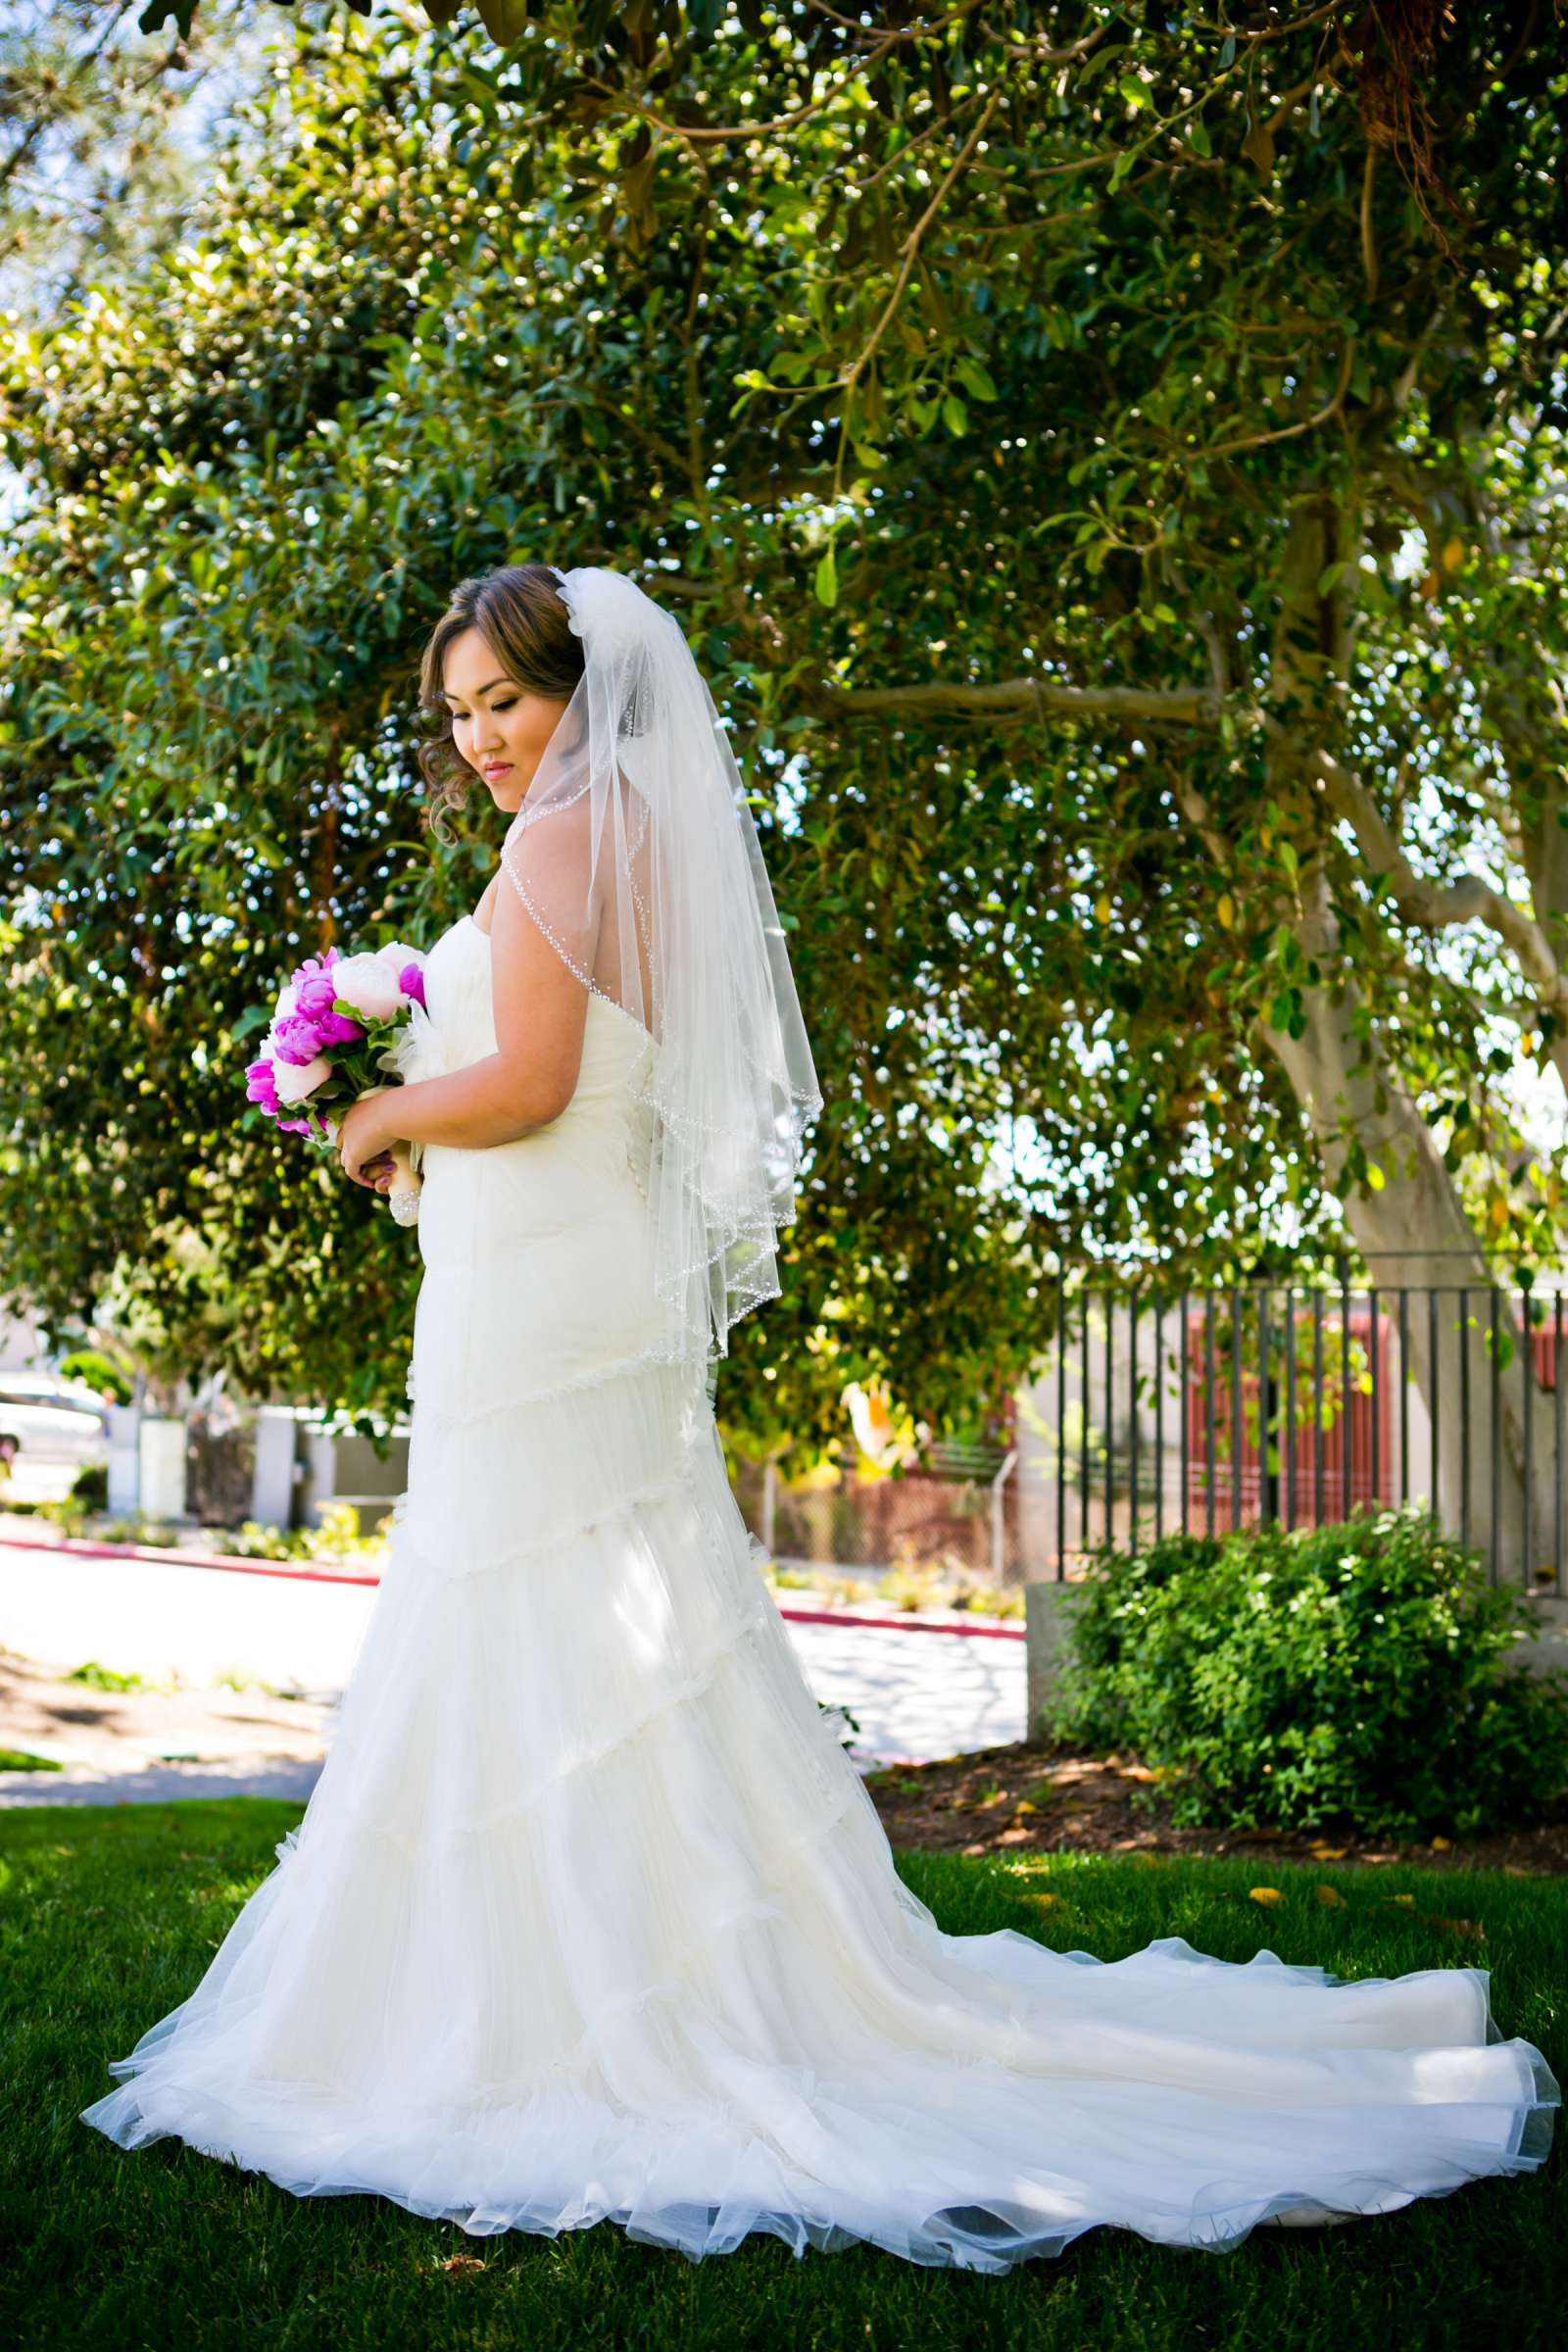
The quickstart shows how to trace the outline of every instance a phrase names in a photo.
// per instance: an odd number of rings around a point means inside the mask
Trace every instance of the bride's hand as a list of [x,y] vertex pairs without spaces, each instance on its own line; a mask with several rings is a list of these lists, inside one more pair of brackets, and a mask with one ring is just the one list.
[[384,1192],[390,1180],[392,1165],[390,1146],[395,1139],[385,1122],[382,1092],[355,1102],[344,1115],[339,1126],[338,1145],[341,1165],[351,1181]]

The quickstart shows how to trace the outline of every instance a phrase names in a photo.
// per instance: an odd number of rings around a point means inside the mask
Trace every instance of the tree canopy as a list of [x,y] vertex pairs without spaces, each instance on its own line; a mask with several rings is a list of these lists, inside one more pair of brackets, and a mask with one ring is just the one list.
[[527,557],[622,565],[678,611],[747,767],[825,1092],[781,1301],[738,1327],[719,1406],[757,1441],[833,1436],[844,1382],[874,1380],[957,1434],[1044,1348],[1056,1267],[1086,1253],[1197,1276],[1312,1239],[1399,1252],[1408,1280],[1498,1248],[1549,1261],[1563,1229],[1561,1149],[1523,1117],[1520,1072],[1568,1073],[1562,458],[1564,41],[1547,8],[1141,12],[1096,6],[854,21],[824,9],[528,11],[504,52],[405,18],[285,26],[271,83],[237,120],[179,243],[8,336],[2,422],[24,492],[10,529],[0,761],[10,997],[0,1066],[14,1141],[0,1162],[7,1286],[68,1319],[112,1281],[246,1382],[370,1409],[400,1395],[416,1268],[409,1246],[353,1192],[240,1119],[241,1010],[330,939],[428,935],[475,900],[497,853],[481,813],[433,857],[418,827],[412,677],[420,638],[459,573]]

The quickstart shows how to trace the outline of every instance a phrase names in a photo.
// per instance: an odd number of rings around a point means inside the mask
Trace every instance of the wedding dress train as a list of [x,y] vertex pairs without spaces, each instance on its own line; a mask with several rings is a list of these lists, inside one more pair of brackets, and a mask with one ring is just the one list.
[[[305,1812],[191,1994],[109,2068],[122,2082],[81,2116],[126,2149],[170,2135],[306,2196],[371,2191],[476,2235],[515,2228],[551,2234],[610,2217],[634,2237],[703,2257],[770,2230],[800,2252],[864,2240],[915,2261],[996,2272],[1108,2224],[1169,2245],[1226,2249],[1258,2225],[1378,2214],[1544,2161],[1561,2094],[1541,2051],[1493,2024],[1487,1969],[1453,1966],[1348,1983],[1264,1952],[1234,1965],[1168,1936],[1112,1964],[1011,1932],[950,1936],[900,1880],[873,1804],[808,1689],[732,1496],[701,1375],[643,1358],[660,1321],[640,1254],[638,1059],[655,1049],[640,1022],[592,996],[577,1093],[552,1126],[494,1150],[425,1150],[408,1489],[330,1751]],[[488,934],[465,916],[429,956],[416,1077],[493,1053]]]

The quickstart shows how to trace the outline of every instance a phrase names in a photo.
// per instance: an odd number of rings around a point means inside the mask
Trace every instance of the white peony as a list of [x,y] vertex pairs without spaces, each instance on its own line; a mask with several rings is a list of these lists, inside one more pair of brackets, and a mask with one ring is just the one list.
[[307,1064],[292,1064],[282,1061],[274,1061],[273,1072],[276,1096],[280,1103],[296,1104],[310,1096],[331,1073],[332,1063],[326,1055],[318,1055]]
[[400,972],[412,962],[422,970],[425,962],[425,953],[418,948],[402,942],[393,942],[375,952]]
[[386,951],[361,953],[336,962],[332,969],[335,997],[353,1006],[355,1013],[367,1020],[390,1020],[404,1001],[398,982],[398,966],[391,961]]
[[298,991],[295,985],[291,982],[285,984],[280,990],[274,1009],[273,1021],[280,1020],[297,1010]]

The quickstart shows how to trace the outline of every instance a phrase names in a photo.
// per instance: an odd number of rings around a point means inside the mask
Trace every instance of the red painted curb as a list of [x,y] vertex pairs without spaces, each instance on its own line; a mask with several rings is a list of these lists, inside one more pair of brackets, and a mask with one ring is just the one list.
[[368,1573],[327,1569],[297,1561],[273,1561],[231,1555],[209,1554],[192,1549],[183,1550],[58,1537],[42,1542],[0,1531],[0,1545],[41,1551],[61,1551],[83,1557],[120,1557],[152,1563],[361,1586],[377,1586],[380,1576]]
[[877,1616],[846,1609],[809,1609],[778,1603],[781,1615],[797,1622],[866,1627],[876,1629],[957,1635],[966,1638],[993,1638],[1021,1642],[1026,1639],[1023,1628],[994,1623],[971,1623],[958,1619],[923,1617],[906,1612]]
[[[122,1557],[144,1562],[306,1581],[374,1587],[381,1581],[377,1574],[327,1569],[300,1562],[278,1561],[60,1537],[40,1541],[0,1530],[0,1546],[41,1551],[60,1551],[82,1557]],[[814,1609],[776,1601],[781,1616],[795,1622],[1021,1641],[1027,1637],[1021,1627],[900,1613],[884,1615],[831,1608]]]

